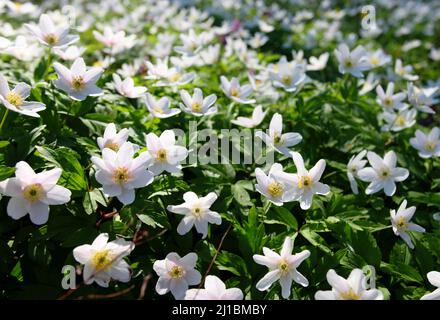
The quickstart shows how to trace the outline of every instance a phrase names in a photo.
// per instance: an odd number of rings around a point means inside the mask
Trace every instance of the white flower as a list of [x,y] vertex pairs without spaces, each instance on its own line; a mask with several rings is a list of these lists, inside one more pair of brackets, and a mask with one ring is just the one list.
[[358,78],[362,78],[363,76],[362,72],[367,70],[371,68],[370,64],[367,60],[366,53],[365,49],[361,46],[356,47],[351,53],[346,44],[340,44],[334,52],[339,64],[339,72],[343,74],[348,73]]
[[435,94],[438,88],[437,87],[429,88],[424,88],[426,89],[416,87],[412,83],[408,83],[408,99],[411,105],[421,112],[435,114],[435,112],[430,106],[434,105],[439,101],[434,98],[434,93]]
[[273,83],[274,87],[278,87],[283,89],[288,92],[292,92],[298,89],[298,87],[306,81],[305,66],[304,65],[295,61],[289,63],[285,57],[282,57],[278,63],[276,73],[272,69],[270,73]]
[[0,74],[0,102],[8,109],[14,112],[20,113],[29,116],[36,117],[40,117],[38,112],[47,109],[43,103],[32,101],[25,101],[30,95],[31,88],[28,84],[21,82],[17,84],[13,90],[10,90],[8,83],[4,76]]
[[87,68],[83,59],[78,57],[71,66],[70,70],[60,63],[55,62],[53,65],[58,77],[53,83],[57,88],[66,92],[72,99],[82,101],[88,96],[97,96],[102,95],[103,91],[95,84],[103,72],[103,68],[95,67]]
[[269,39],[269,37],[262,33],[256,32],[252,38],[250,39],[249,44],[252,48],[256,49],[262,47]]
[[148,70],[148,79],[160,79],[154,86],[178,86],[186,84],[192,81],[195,77],[195,73],[184,73],[183,68],[176,66],[168,67],[168,57],[163,60],[158,59],[156,65],[154,65],[148,61],[146,63]]
[[183,235],[189,232],[194,225],[198,233],[201,233],[203,238],[206,238],[208,231],[208,223],[211,223],[219,225],[221,224],[221,216],[216,212],[209,209],[218,197],[214,192],[209,193],[207,196],[199,198],[194,192],[186,192],[183,196],[185,203],[178,205],[168,205],[167,210],[174,213],[180,214],[185,216],[178,225],[177,230],[178,234]]
[[196,285],[200,283],[201,279],[201,275],[195,268],[198,257],[196,253],[191,252],[181,258],[176,252],[170,252],[164,260],[156,260],[153,265],[153,269],[159,277],[155,287],[156,291],[159,295],[163,295],[171,291],[171,292],[176,300],[184,299],[186,291],[190,285]]
[[381,131],[400,131],[407,128],[413,126],[416,122],[417,109],[404,109],[397,113],[393,112],[384,112],[378,116],[379,118],[385,120],[386,124],[382,126]]
[[359,94],[360,96],[365,94],[371,91],[378,85],[379,81],[376,77],[376,75],[372,72],[371,72],[368,74],[366,79],[361,79],[359,82],[360,87]]
[[176,145],[175,135],[172,130],[164,130],[159,138],[155,133],[149,133],[146,137],[147,151],[152,159],[152,163],[149,169],[154,175],[158,175],[164,171],[171,173],[175,173],[180,172],[181,168],[180,162],[184,160],[188,155],[188,151],[185,147]]
[[279,172],[283,172],[283,169],[280,163],[274,163],[271,167],[267,176],[260,168],[256,168],[255,172],[257,183],[254,188],[260,193],[266,197],[269,201],[278,206],[282,206],[284,202],[289,202],[293,200],[294,196],[293,192],[293,188],[288,184],[278,178],[275,174]]
[[401,77],[406,80],[411,81],[415,81],[419,79],[420,78],[416,75],[411,74],[413,70],[413,68],[411,65],[403,66],[401,59],[397,59],[395,63],[395,67],[394,70],[395,74]]
[[215,94],[212,94],[204,98],[203,97],[203,93],[201,89],[195,87],[192,98],[186,90],[180,90],[180,96],[184,104],[180,103],[180,107],[182,111],[198,116],[206,115],[210,115],[217,112],[217,107],[213,106],[217,98]]
[[216,276],[208,275],[205,279],[205,289],[191,289],[187,290],[185,296],[185,300],[243,300],[243,295],[242,291],[238,288],[231,288],[227,289],[223,281]]
[[263,265],[269,268],[269,272],[256,284],[256,288],[261,291],[267,291],[274,282],[279,281],[282,289],[282,297],[286,299],[290,297],[292,281],[294,281],[304,287],[308,286],[309,282],[302,274],[297,271],[297,269],[302,262],[310,256],[310,250],[305,250],[299,253],[292,255],[293,246],[293,242],[290,237],[286,237],[281,250],[280,255],[269,248],[263,247],[263,251],[264,255],[254,255],[253,260],[258,264]]
[[367,60],[371,65],[374,68],[380,67],[385,65],[391,62],[391,56],[386,54],[382,49],[378,49],[378,50],[368,54]]
[[361,169],[358,173],[359,178],[363,181],[370,182],[366,190],[366,194],[373,194],[378,192],[383,189],[386,195],[390,196],[394,195],[396,188],[395,182],[401,182],[407,179],[409,175],[409,171],[404,168],[396,167],[397,161],[397,157],[394,151],[390,151],[386,153],[383,159],[374,152],[368,151],[367,156],[368,160],[371,167]]
[[218,61],[220,53],[220,44],[216,44],[207,47],[198,53],[204,65],[205,64],[214,64]]
[[42,14],[39,19],[39,23],[38,26],[29,24],[25,24],[25,27],[36,36],[39,42],[44,45],[49,47],[56,48],[65,47],[79,40],[79,36],[75,35],[69,35],[69,26],[65,25],[55,26],[51,18],[46,14]]
[[113,150],[113,151],[117,152],[123,144],[127,141],[129,134],[128,129],[124,128],[117,133],[115,123],[111,123],[106,126],[103,137],[98,137],[97,142],[100,149],[108,148]]
[[263,120],[267,112],[268,111],[263,111],[263,109],[261,105],[257,105],[254,109],[250,118],[242,117],[241,116],[236,118],[235,120],[231,120],[231,123],[248,128],[253,128],[259,125]]
[[149,155],[146,151],[141,153],[135,158],[133,158],[135,151],[133,145],[129,142],[125,142],[116,152],[109,148],[102,149],[102,158],[94,156],[90,159],[97,168],[95,176],[96,180],[102,185],[104,194],[110,197],[116,196],[120,202],[126,205],[134,202],[135,198],[135,193],[134,189],[145,187],[153,181],[153,174],[146,169],[150,162]]
[[340,276],[331,268],[327,273],[327,282],[332,286],[332,290],[324,291],[317,291],[315,295],[315,300],[383,300],[383,295],[381,291],[375,288],[367,289],[367,283],[366,278],[362,270],[357,268],[352,270],[347,280]]
[[123,282],[128,282],[131,278],[131,270],[129,265],[122,259],[126,256],[129,255],[134,248],[134,243],[123,239],[119,239],[109,242],[108,241],[109,237],[107,233],[101,233],[93,242],[91,245],[87,244],[76,247],[73,251],[73,253],[75,260],[84,265],[83,274],[84,284],[91,284],[95,281],[99,285],[103,287],[108,287],[109,281],[112,279]]
[[269,127],[269,135],[262,131],[258,131],[254,134],[266,143],[266,145],[273,148],[280,153],[289,156],[290,152],[289,148],[296,145],[302,141],[302,136],[298,133],[294,132],[282,133],[283,122],[281,114],[275,113],[272,118]]
[[61,57],[64,60],[75,60],[80,57],[81,57],[84,52],[85,52],[85,48],[83,47],[78,47],[74,45],[63,49],[62,48],[58,48],[54,49],[54,53]]
[[168,97],[162,97],[158,100],[154,99],[156,98],[152,95],[153,94],[147,93],[145,99],[146,106],[150,113],[153,117],[162,118],[168,118],[178,114],[182,111],[176,108],[171,109],[170,106],[170,101]]
[[352,156],[352,157],[347,165],[347,174],[350,184],[352,190],[354,194],[358,194],[358,186],[355,178],[358,178],[358,172],[359,170],[364,168],[367,163],[367,160],[364,160],[365,155],[367,154],[367,150],[363,150],[357,155]]
[[11,197],[7,206],[7,212],[9,216],[16,220],[21,218],[27,214],[29,214],[31,221],[35,224],[40,225],[48,222],[49,212],[49,205],[60,205],[70,201],[71,192],[62,186],[56,185],[63,171],[58,168],[37,173],[24,161],[20,161],[16,165],[15,177],[0,182],[0,190],[7,196]]
[[125,31],[120,31],[114,32],[110,27],[106,26],[102,34],[94,29],[93,34],[97,40],[110,49],[110,53],[114,54],[118,53],[122,51],[130,48],[134,46],[136,42],[136,36],[134,35],[126,36]]
[[282,172],[277,172],[273,175],[288,185],[292,186],[294,194],[294,201],[300,201],[300,207],[304,210],[308,210],[312,204],[314,194],[327,195],[330,191],[329,186],[320,182],[319,182],[327,164],[324,159],[319,160],[313,168],[309,171],[305,168],[302,156],[297,152],[290,152],[298,172],[294,174]]
[[414,206],[406,208],[407,200],[403,200],[397,211],[397,212],[393,209],[390,211],[392,226],[395,235],[400,236],[411,249],[414,249],[414,246],[408,233],[408,231],[412,231],[424,233],[425,229],[418,225],[410,222],[417,208]]
[[202,33],[198,35],[195,33],[193,29],[192,29],[188,31],[188,34],[180,34],[180,38],[183,44],[182,46],[178,46],[174,47],[174,50],[179,53],[183,55],[190,56],[194,56],[199,52],[206,41],[206,34]]
[[307,66],[307,70],[310,71],[317,71],[325,69],[326,66],[328,61],[329,55],[329,54],[330,53],[326,52],[322,54],[317,58],[313,56],[309,58],[309,63]]
[[142,86],[134,86],[134,82],[132,78],[128,77],[122,81],[119,75],[115,74],[113,74],[113,80],[115,85],[115,89],[123,96],[130,98],[138,98],[142,96],[147,90],[147,88]]
[[433,127],[430,132],[426,136],[421,130],[416,130],[415,137],[410,139],[410,143],[413,147],[419,151],[419,156],[423,158],[440,157],[440,129],[437,127]]
[[440,300],[440,272],[434,271],[432,271],[427,274],[428,280],[433,286],[437,287],[437,289],[432,292],[421,297],[421,300]]
[[221,88],[226,96],[235,102],[243,104],[251,104],[257,102],[253,99],[247,99],[250,94],[252,94],[252,87],[248,84],[240,86],[238,79],[234,77],[229,81],[225,76],[221,76],[220,81],[221,79]]
[[30,61],[41,55],[42,48],[37,44],[29,43],[25,36],[18,35],[14,41],[7,47],[1,50],[1,54],[2,53],[14,56],[16,59],[24,61]]
[[403,108],[405,106],[403,102],[403,101],[406,97],[406,93],[402,92],[394,94],[394,82],[389,82],[385,93],[383,89],[379,84],[376,88],[376,92],[378,96],[376,101],[384,109],[389,111],[393,109],[399,110]]
[[16,17],[20,17],[24,15],[33,15],[34,13],[39,11],[37,6],[30,2],[24,2],[24,3],[16,1],[10,1],[6,0],[8,1],[4,1],[4,3],[8,8],[10,12],[9,12],[12,16]]

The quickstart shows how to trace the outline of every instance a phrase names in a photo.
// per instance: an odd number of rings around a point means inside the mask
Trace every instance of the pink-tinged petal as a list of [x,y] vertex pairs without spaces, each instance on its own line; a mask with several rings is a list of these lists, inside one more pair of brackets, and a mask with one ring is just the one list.
[[179,235],[183,235],[189,232],[194,225],[195,219],[193,216],[187,216],[182,219],[177,228],[177,232]]
[[25,83],[21,82],[19,83],[18,83],[12,91],[13,92],[17,94],[22,98],[25,99],[30,96],[31,86]]
[[128,264],[123,260],[121,260],[117,265],[113,265],[111,269],[110,270],[110,274],[111,278],[116,279],[114,280],[120,281],[125,283],[131,280],[131,270]]
[[127,205],[133,203],[135,199],[135,191],[132,189],[128,189],[122,188],[122,190],[121,194],[117,195],[118,200],[125,205]]
[[95,250],[99,250],[104,248],[107,244],[109,237],[107,233],[101,233],[95,239],[92,244],[93,249]]
[[8,215],[9,216],[15,220],[17,220],[25,216],[28,212],[26,208],[26,204],[24,200],[23,199],[15,198],[11,198],[8,203],[7,207],[7,211]]
[[92,248],[90,245],[86,244],[85,244],[75,248],[73,251],[73,255],[76,261],[82,264],[87,264],[88,262],[92,257]]
[[428,281],[432,284],[432,285],[437,287],[440,288],[440,272],[434,271],[432,271],[427,274]]
[[382,169],[384,165],[384,161],[383,160],[379,155],[374,152],[370,151],[367,152],[367,157],[372,167],[377,170],[381,170]]
[[287,258],[291,255],[293,248],[293,242],[291,238],[290,237],[286,237],[283,243],[283,245],[280,254],[283,259]]
[[51,190],[46,193],[46,197],[41,201],[48,205],[60,205],[66,203],[70,201],[71,193],[71,191],[61,186],[57,185],[55,185]]
[[85,72],[84,77],[84,81],[87,83],[96,83],[96,82],[100,77],[104,71],[102,68],[98,68],[94,67]]
[[71,74],[75,76],[84,76],[84,75],[86,72],[86,65],[83,59],[84,58],[77,58],[72,65],[70,71],[71,69]]
[[160,277],[157,282],[156,285],[155,289],[156,291],[159,295],[163,295],[169,292],[170,284],[171,280],[168,278]]
[[347,280],[340,276],[332,269],[330,269],[327,273],[326,277],[328,282],[336,291],[341,292],[348,292],[350,289],[350,287]]
[[2,75],[0,73],[0,95],[2,95],[4,97],[10,92],[8,84],[6,78]]
[[324,291],[320,291],[322,290],[315,292],[315,300],[336,300],[336,298],[332,290]]
[[16,164],[16,168],[15,175],[21,182],[27,182],[34,178],[35,174],[36,175],[34,171],[30,166],[29,164],[23,161],[21,161]]
[[42,202],[34,202],[36,203],[31,203],[28,207],[29,211],[30,219],[34,224],[39,225],[43,224],[47,222],[49,217],[49,206],[46,204]]
[[311,177],[314,182],[318,182],[321,178],[326,166],[326,164],[325,160],[321,159],[316,164],[309,172],[309,173]]
[[227,289],[226,291],[221,297],[222,300],[243,300],[243,292],[238,288],[229,288],[231,289]]
[[275,258],[262,255],[253,255],[253,260],[258,264],[263,265],[269,268],[270,269],[275,269],[278,267],[279,257]]
[[291,155],[297,169],[297,171],[298,175],[303,176],[304,176],[308,175],[308,171],[305,168],[303,159],[301,155],[297,152],[291,152]]
[[272,284],[280,279],[280,271],[278,270],[274,270],[269,272],[261,279],[260,279],[256,285],[256,288],[261,291],[265,291],[269,289]]

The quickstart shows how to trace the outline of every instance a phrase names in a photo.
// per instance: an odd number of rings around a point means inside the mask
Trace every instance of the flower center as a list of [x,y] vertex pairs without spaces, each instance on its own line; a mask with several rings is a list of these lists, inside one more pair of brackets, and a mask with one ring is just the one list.
[[384,105],[388,107],[392,105],[393,101],[392,98],[388,97],[385,97],[383,103],[384,101]]
[[370,63],[374,66],[378,66],[380,63],[380,59],[378,57],[374,57],[370,59]]
[[185,270],[180,266],[177,265],[173,266],[169,272],[169,276],[174,279],[179,279],[183,278],[185,274]]
[[343,300],[360,300],[360,296],[353,291],[354,290],[350,288],[349,290],[345,292],[341,292],[340,294],[340,298]]
[[106,145],[105,143],[104,148],[108,148],[116,152],[119,150],[119,144],[114,142],[110,140],[111,141],[106,142]]
[[172,74],[169,79],[172,82],[177,82],[182,76],[181,74],[177,72],[177,73]]
[[191,108],[192,106],[192,110],[195,112],[200,112],[202,108],[201,103],[197,102],[193,102]]
[[84,80],[82,76],[74,76],[72,79],[71,85],[74,90],[78,91],[84,88],[85,84]]
[[436,145],[433,141],[429,141],[425,143],[425,149],[428,151],[434,151],[434,150],[436,146]]
[[403,230],[407,229],[407,222],[405,218],[405,217],[402,216],[398,218],[396,222],[396,227],[397,225],[398,229],[403,229]]
[[399,115],[396,119],[396,124],[400,126],[401,126],[405,125],[406,121],[404,117],[400,116]]
[[236,88],[231,88],[230,91],[230,95],[234,97],[238,97],[239,95],[239,90]]
[[282,76],[281,80],[283,84],[288,85],[291,83],[292,79],[293,78],[289,75],[285,75],[283,76]]
[[203,212],[201,211],[203,210],[199,207],[194,207],[192,211],[193,216],[197,217],[201,217]]
[[300,176],[298,182],[298,188],[303,189],[303,188],[307,188],[311,187],[312,183],[312,180],[310,176]]
[[112,259],[111,260],[110,250],[106,249],[108,250],[102,250],[95,253],[92,259],[92,263],[94,267],[98,270],[102,270],[107,268],[111,265]]
[[22,97],[18,94],[12,91],[11,91],[5,97],[8,102],[16,107],[18,107],[22,105],[23,103],[24,102]]
[[23,197],[28,201],[33,203],[38,201],[42,198],[44,197],[44,190],[41,184],[37,183],[36,184],[32,184],[25,187],[23,191]]
[[268,192],[271,196],[275,198],[279,197],[283,194],[284,190],[284,188],[282,184],[278,182],[271,182],[268,186]]
[[59,39],[58,38],[56,35],[51,33],[52,34],[47,34],[44,39],[45,39],[46,43],[50,45],[53,45],[57,43]]
[[388,168],[384,168],[380,174],[380,177],[381,175],[382,179],[386,179],[390,177],[391,174],[389,169]]
[[284,259],[280,261],[278,265],[278,268],[281,273],[284,274],[288,273],[290,271],[290,267],[288,263],[284,260]]
[[277,145],[281,144],[282,140],[282,137],[280,133],[276,132],[274,135],[274,136],[273,140],[275,145]]
[[130,178],[130,174],[128,169],[125,167],[119,167],[115,169],[113,176],[115,183],[120,184],[122,184],[127,183],[127,182]]
[[157,152],[156,159],[161,162],[165,162],[167,159],[167,151],[165,149],[161,149]]
[[353,61],[349,58],[345,60],[344,63],[345,67],[348,68],[352,68],[354,65]]
[[350,169],[351,172],[353,173],[357,173],[357,166],[355,165],[353,165]]

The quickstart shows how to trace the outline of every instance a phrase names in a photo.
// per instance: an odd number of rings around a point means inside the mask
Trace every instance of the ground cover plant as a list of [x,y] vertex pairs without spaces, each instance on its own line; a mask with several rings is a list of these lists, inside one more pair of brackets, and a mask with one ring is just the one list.
[[436,1],[376,1],[367,6],[359,1],[137,1],[75,1],[0,2],[0,297],[6,299],[191,299],[399,300],[440,299],[440,121],[437,104],[440,91],[440,3]]

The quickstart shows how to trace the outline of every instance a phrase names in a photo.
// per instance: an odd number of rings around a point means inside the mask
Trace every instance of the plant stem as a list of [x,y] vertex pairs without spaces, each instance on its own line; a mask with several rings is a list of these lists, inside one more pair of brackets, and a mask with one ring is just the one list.
[[9,112],[9,109],[6,109],[0,124],[0,134],[1,132],[3,127],[6,119]]

